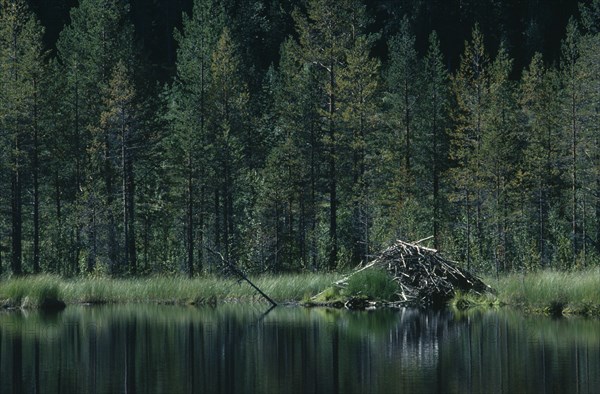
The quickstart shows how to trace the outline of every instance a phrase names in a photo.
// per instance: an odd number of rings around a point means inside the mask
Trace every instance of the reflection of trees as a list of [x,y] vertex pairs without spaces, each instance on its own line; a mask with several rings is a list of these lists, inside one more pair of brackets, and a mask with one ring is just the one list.
[[370,391],[377,392],[470,391],[533,391],[576,388],[580,391],[591,391],[600,384],[593,372],[600,370],[599,321],[582,319],[554,321],[543,318],[525,318],[521,315],[496,312],[456,315],[448,311],[422,311],[414,310],[359,312],[319,309],[277,308],[264,317],[261,307],[227,305],[214,309],[206,309],[136,305],[127,307],[71,308],[53,317],[0,315],[0,372],[3,387],[16,388],[23,392],[130,392],[347,392]]

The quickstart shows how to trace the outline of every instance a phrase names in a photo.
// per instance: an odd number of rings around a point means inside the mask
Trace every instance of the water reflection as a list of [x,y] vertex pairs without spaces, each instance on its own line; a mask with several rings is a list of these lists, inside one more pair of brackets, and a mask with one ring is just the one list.
[[528,317],[508,311],[455,314],[447,310],[422,312],[417,310],[358,312],[279,307],[267,314],[262,306],[224,305],[214,309],[170,306],[131,305],[127,306],[70,307],[60,314],[18,313],[0,313],[0,393],[185,393],[192,392],[241,393],[309,393],[474,392],[595,392],[600,385],[600,321],[575,319],[554,320],[540,317]]

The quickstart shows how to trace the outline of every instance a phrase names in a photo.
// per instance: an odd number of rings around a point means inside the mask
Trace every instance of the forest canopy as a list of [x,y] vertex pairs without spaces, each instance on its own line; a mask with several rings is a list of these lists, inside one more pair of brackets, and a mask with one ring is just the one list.
[[191,276],[222,271],[225,259],[253,273],[341,269],[371,260],[372,254],[399,239],[418,241],[431,236],[430,246],[478,272],[505,272],[546,267],[566,269],[598,264],[600,253],[600,0],[573,1],[555,0],[405,0],[401,1],[319,0],[186,0],[169,1],[81,0],[0,0],[0,275],[30,273],[136,275],[181,272]]

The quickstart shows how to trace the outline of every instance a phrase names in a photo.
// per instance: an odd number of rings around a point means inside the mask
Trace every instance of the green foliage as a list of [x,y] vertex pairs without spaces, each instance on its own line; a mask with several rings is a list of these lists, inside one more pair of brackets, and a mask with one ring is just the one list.
[[375,269],[367,269],[358,272],[349,277],[347,285],[343,290],[344,297],[364,297],[370,300],[394,301],[397,297],[398,285],[388,273],[383,270]]
[[[70,10],[70,17],[55,43],[58,21],[49,37],[22,0],[0,1],[0,273],[6,273],[9,259],[13,274],[45,272],[76,276],[84,271],[93,277],[185,273],[190,277],[222,270],[222,257],[251,272],[339,271],[371,259],[374,253],[397,238],[416,240],[434,235],[430,245],[471,268],[486,272],[534,271],[540,267],[581,268],[598,265],[600,248],[600,41],[597,0],[581,5],[581,18],[568,23],[558,61],[548,53],[524,60],[508,29],[492,27],[508,9],[495,3],[493,18],[475,24],[460,56],[455,41],[432,32],[425,41],[424,8],[435,15],[442,7],[421,7],[412,1],[381,7],[361,0],[272,2],[196,0],[177,26],[181,5],[160,0],[143,12],[137,2],[82,0]],[[543,21],[524,20],[526,53],[541,50]],[[148,15],[161,11],[165,20],[149,21]],[[161,49],[161,55],[139,51],[149,46]],[[169,57],[169,66],[159,71],[161,61]],[[51,7],[37,1],[36,11]],[[475,23],[477,11],[464,19]],[[136,44],[134,37],[152,38]],[[45,53],[44,43],[57,50]],[[529,61],[520,79],[516,74]]]

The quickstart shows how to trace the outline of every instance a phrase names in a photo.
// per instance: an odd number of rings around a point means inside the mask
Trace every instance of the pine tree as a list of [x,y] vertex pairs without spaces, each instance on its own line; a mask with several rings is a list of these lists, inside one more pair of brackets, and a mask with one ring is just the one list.
[[3,131],[2,136],[2,144],[10,171],[12,245],[11,250],[11,267],[14,275],[23,274],[23,188],[27,165],[27,148],[26,143],[29,139],[33,140],[32,155],[33,190],[34,200],[33,206],[34,230],[33,271],[37,273],[40,269],[39,196],[39,89],[43,64],[42,43],[43,29],[22,0],[3,0],[0,4],[0,85],[2,102],[0,106],[0,127]]
[[212,57],[210,94],[211,102],[211,135],[215,157],[213,171],[215,175],[214,201],[215,239],[215,244],[218,248],[222,247],[223,255],[228,259],[236,257],[234,247],[237,236],[236,207],[236,199],[240,197],[242,186],[239,182],[245,166],[241,141],[246,134],[248,92],[240,74],[241,68],[236,45],[232,39],[229,29],[225,26],[216,44]]
[[557,207],[560,203],[559,198],[565,187],[563,180],[567,153],[560,131],[559,79],[555,71],[544,66],[541,54],[535,53],[528,68],[524,71],[520,88],[520,104],[525,116],[524,135],[522,139],[527,143],[524,151],[523,168],[525,175],[525,185],[530,203],[531,219],[533,231],[529,236],[537,240],[537,252],[540,266],[547,266],[551,261],[551,245],[549,219],[551,206]]
[[429,47],[423,63],[423,81],[421,92],[423,99],[420,103],[420,131],[416,142],[417,146],[415,150],[419,152],[419,158],[418,163],[427,180],[426,184],[430,185],[426,192],[428,196],[423,201],[431,200],[430,220],[435,249],[439,249],[441,244],[442,209],[444,199],[442,193],[442,176],[447,171],[448,153],[448,143],[447,128],[449,124],[450,95],[448,72],[445,67],[437,35],[434,31],[429,37]]
[[454,114],[456,125],[452,135],[451,156],[457,166],[453,171],[452,177],[455,183],[457,200],[465,207],[464,217],[466,222],[465,247],[465,256],[469,269],[471,262],[471,242],[473,222],[472,206],[475,208],[475,232],[478,255],[483,255],[483,244],[481,204],[482,200],[481,173],[481,155],[482,139],[485,132],[485,109],[488,104],[488,78],[489,59],[484,48],[483,37],[477,25],[473,29],[471,42],[466,43],[459,69],[453,80],[453,88],[457,103],[457,108]]
[[581,139],[581,109],[583,98],[583,84],[582,71],[579,66],[580,48],[580,35],[577,23],[572,18],[567,27],[566,36],[562,43],[562,50],[560,66],[563,88],[562,112],[564,121],[563,128],[566,137],[571,143],[570,154],[571,206],[571,235],[573,263],[577,259],[584,245],[581,231],[582,227],[579,209],[581,194],[581,185],[579,177],[580,173],[581,159],[580,151],[584,143]]
[[135,191],[134,162],[135,158],[133,141],[136,139],[137,117],[135,90],[132,84],[131,72],[123,62],[119,61],[115,67],[105,94],[105,109],[100,118],[100,127],[104,130],[108,130],[109,134],[115,137],[115,152],[118,156],[116,165],[120,167],[116,172],[121,179],[121,198],[120,207],[122,218],[124,265],[129,269],[129,273],[135,275],[137,270],[137,256],[135,232]]
[[492,249],[496,273],[501,269],[506,270],[510,269],[509,262],[510,254],[509,239],[513,208],[511,198],[518,186],[516,172],[519,167],[520,151],[522,145],[519,140],[519,119],[515,84],[510,79],[513,61],[508,56],[506,50],[502,44],[489,70],[489,104],[486,109],[485,117],[488,128],[482,139],[481,174],[484,182],[483,189],[489,197],[485,201],[486,217],[492,218],[490,227],[487,232]]
[[[102,129],[99,124],[103,101],[101,93],[107,89],[114,67],[119,60],[130,62],[135,58],[133,43],[133,27],[128,20],[129,6],[118,0],[99,2],[92,0],[82,0],[77,8],[72,9],[70,23],[61,33],[57,45],[58,57],[62,67],[62,75],[66,80],[66,93],[64,105],[71,122],[68,132],[74,143],[72,155],[74,162],[70,189],[73,196],[74,216],[73,269],[77,272],[82,251],[87,256],[87,271],[93,271],[97,261],[102,261],[115,269],[119,256],[117,239],[115,171],[115,136]],[[85,227],[86,238],[82,239],[80,235]]]
[[579,7],[581,16],[581,22],[583,27],[588,34],[593,35],[597,35],[600,31],[600,0],[592,0],[590,4],[579,3]]
[[324,0],[312,0],[308,2],[306,16],[296,11],[294,17],[299,38],[299,43],[305,64],[314,67],[322,95],[320,102],[314,104],[320,108],[323,131],[323,140],[327,149],[327,160],[328,172],[327,177],[329,200],[329,228],[328,265],[330,269],[334,269],[338,262],[339,243],[338,238],[338,178],[339,138],[341,123],[339,107],[340,92],[339,81],[340,68],[346,67],[347,56],[357,37],[364,33],[366,26],[365,7],[356,0],[345,0],[332,3]]
[[269,143],[272,147],[268,156],[263,173],[264,182],[258,204],[258,210],[262,211],[263,231],[267,239],[263,243],[271,244],[266,257],[274,259],[273,266],[277,268],[301,264],[316,270],[318,253],[316,231],[318,224],[317,213],[318,185],[320,177],[320,163],[323,152],[319,129],[320,124],[318,111],[313,102],[317,99],[314,81],[314,69],[304,66],[300,49],[296,42],[290,39],[282,45],[279,69],[270,82],[273,90],[273,113],[274,123],[270,125]]
[[[584,241],[593,240],[595,253],[600,253],[600,226],[599,222],[600,216],[600,32],[587,28],[588,33],[581,37],[579,46],[580,54],[577,67],[580,71],[582,80],[581,105],[581,130],[586,162],[582,174],[582,184],[586,185],[583,189],[585,201],[589,201],[592,212],[588,213],[586,203],[584,207],[582,228]],[[600,14],[600,2],[596,2],[592,5],[596,8],[596,19]],[[587,217],[594,217],[595,220],[586,221]],[[597,25],[590,23],[591,27]]]
[[346,58],[346,67],[340,70],[339,76],[341,112],[345,135],[341,136],[345,151],[349,152],[350,163],[345,160],[340,159],[341,167],[350,169],[351,177],[350,186],[345,199],[349,202],[341,205],[351,205],[346,208],[352,212],[350,226],[351,260],[354,265],[368,260],[370,242],[370,229],[373,215],[369,200],[370,188],[368,173],[370,169],[369,155],[370,151],[368,143],[371,139],[377,125],[376,115],[379,111],[377,96],[379,92],[379,80],[380,66],[379,61],[370,56],[370,51],[376,36],[361,35],[355,38],[354,44],[348,51]]
[[[408,18],[405,16],[401,22],[399,33],[391,39],[388,45],[390,53],[389,66],[387,73],[387,87],[389,91],[388,99],[392,107],[391,117],[393,121],[393,126],[398,145],[398,150],[403,153],[402,165],[408,182],[410,182],[411,164],[414,154],[411,145],[413,139],[415,119],[420,90],[418,70],[419,66],[415,46],[415,36],[411,31]],[[402,138],[404,140],[402,144],[399,143]]]
[[186,209],[185,218],[185,233],[188,275],[193,276],[196,269],[195,258],[195,247],[196,233],[200,238],[199,243],[197,271],[202,271],[202,260],[207,220],[206,213],[210,210],[208,197],[210,156],[207,122],[210,110],[209,95],[211,76],[211,57],[223,24],[223,15],[218,3],[211,0],[196,0],[194,4],[191,17],[183,16],[183,31],[174,33],[179,46],[177,53],[177,76],[170,94],[176,105],[170,107],[172,112],[169,116],[176,132],[174,136],[178,141],[170,145],[184,151],[171,156],[175,161],[180,173],[178,177],[185,186],[179,186],[177,190],[185,190],[184,197]]

